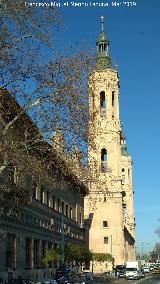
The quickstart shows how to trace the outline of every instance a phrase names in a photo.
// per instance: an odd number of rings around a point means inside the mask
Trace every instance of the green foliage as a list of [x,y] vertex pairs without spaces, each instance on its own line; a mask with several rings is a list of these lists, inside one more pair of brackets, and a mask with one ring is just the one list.
[[108,253],[93,253],[93,260],[95,261],[102,262],[106,261],[110,262],[114,262],[114,259],[112,255]]
[[[66,244],[65,247],[65,261],[74,261],[82,263],[87,262],[92,260],[92,252],[87,249],[86,247],[82,247],[78,245],[72,244]],[[59,249],[50,249],[52,250],[47,250],[45,256],[43,260],[44,263],[49,263],[47,262],[52,261],[57,262],[61,260],[61,253]]]
[[76,260],[78,261],[80,257],[81,252],[80,251],[80,247],[78,245],[70,244],[71,245],[66,245],[65,248],[65,260],[70,261]]
[[83,263],[83,262],[92,260],[92,252],[87,249],[86,247],[82,247],[78,245],[72,244],[68,244],[67,246],[66,244],[65,251],[65,260],[70,261],[74,261]]
[[61,258],[60,253],[59,251],[54,249],[49,249],[51,250],[47,250],[44,258],[42,261],[45,263],[49,263],[47,262],[52,261],[56,262],[60,261]]
[[88,250],[86,247],[82,247],[81,250],[81,262],[88,262],[92,260],[93,259],[93,255],[92,251]]

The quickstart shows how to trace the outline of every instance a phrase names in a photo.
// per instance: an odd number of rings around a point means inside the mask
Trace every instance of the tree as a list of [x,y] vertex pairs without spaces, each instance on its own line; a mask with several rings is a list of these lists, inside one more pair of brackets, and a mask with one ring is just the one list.
[[114,259],[111,254],[107,253],[93,253],[93,260],[95,261],[102,262],[106,262],[104,261],[108,262],[106,261],[113,262],[114,262]]
[[65,259],[66,261],[71,262],[75,261],[76,263],[81,265],[87,263],[91,261],[93,256],[91,251],[86,248],[85,246],[81,246],[74,244],[66,244],[65,249]]
[[[74,167],[70,158],[75,157],[75,150],[72,145],[76,145],[85,156],[87,152],[87,130],[88,112],[87,83],[88,69],[92,67],[93,57],[82,49],[73,53],[71,51],[62,53],[56,51],[56,44],[52,39],[55,28],[59,23],[58,11],[56,8],[48,9],[46,8],[26,7],[24,0],[18,0],[15,2],[2,0],[1,3],[3,10],[0,15],[1,25],[1,63],[2,85],[2,98],[5,89],[9,90],[9,95],[11,99],[15,99],[21,106],[17,108],[17,112],[7,106],[7,111],[1,104],[0,108],[10,114],[9,121],[5,120],[1,120],[1,148],[0,173],[2,173],[10,163],[19,163],[19,149],[26,160],[25,165],[20,165],[25,169],[25,166],[29,164],[30,156],[30,151],[39,148],[41,141],[46,140],[50,145],[52,142],[52,134],[57,127],[60,128],[65,141],[64,146],[66,150],[65,154],[69,156],[70,165],[73,169]],[[11,128],[17,127],[17,123],[24,120],[25,113],[30,116],[33,121],[38,128],[39,133],[35,131],[33,137],[29,134],[32,132],[33,125],[26,128],[25,124],[19,125],[22,129],[24,140],[19,142],[13,136],[8,134]],[[80,160],[84,160],[82,155]],[[43,57],[46,52],[47,56]],[[14,102],[10,103],[15,106]],[[26,169],[27,174],[28,168]]]
[[[92,260],[92,252],[88,250],[85,246],[82,246],[82,247],[78,245],[69,243],[71,244],[65,244],[65,261],[72,262],[76,261],[76,264],[80,264],[82,265],[84,263]],[[51,250],[47,250],[45,256],[43,260],[43,262],[47,263],[51,261],[58,262],[61,260],[61,253],[60,249],[49,249]]]
[[56,262],[56,263],[60,261],[61,257],[60,253],[58,249],[53,249],[53,248],[51,249],[46,251],[44,259],[42,261],[47,264],[50,262]]
[[107,253],[95,253],[94,251],[93,256],[92,270],[93,272],[94,262],[97,262],[102,263],[106,262],[106,266],[108,262],[113,264],[112,265],[113,267],[114,263],[114,259],[115,260],[113,256],[111,254]]
[[[156,232],[157,235],[160,239],[160,226],[158,226],[158,227],[155,232]],[[160,222],[160,219],[159,220]]]
[[154,250],[155,253],[160,254],[160,243],[157,242],[155,245]]
[[156,262],[158,260],[160,260],[160,243],[157,242],[154,247],[153,252],[150,253],[150,255],[153,261]]

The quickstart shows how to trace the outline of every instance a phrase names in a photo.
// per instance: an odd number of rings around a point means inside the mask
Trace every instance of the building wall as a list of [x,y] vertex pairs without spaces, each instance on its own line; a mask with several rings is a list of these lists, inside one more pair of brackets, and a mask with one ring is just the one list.
[[[27,151],[24,150],[24,133],[27,133],[29,139],[33,143],[39,139],[42,141],[42,137],[40,137],[38,131],[29,118],[26,115],[21,117],[20,121],[12,125],[7,132],[5,138],[1,135],[0,140],[3,146],[3,151],[0,151],[0,167],[6,161],[5,168],[2,172],[0,178],[0,186],[12,191],[5,197],[3,202],[0,206],[0,278],[6,280],[12,277],[16,278],[19,276],[33,280],[38,280],[49,277],[54,273],[56,268],[53,262],[50,268],[42,262],[46,249],[57,246],[61,246],[64,228],[64,244],[71,243],[85,246],[85,234],[83,225],[84,215],[84,197],[87,192],[86,188],[74,175],[73,171],[68,171],[69,166],[62,152],[59,156],[53,146],[44,141],[32,148],[25,144]],[[4,107],[8,103],[7,113],[5,117],[5,108],[3,108],[4,114],[0,119],[1,131],[6,124],[16,115],[16,110],[20,112],[19,106],[11,99],[11,103],[9,93],[0,94],[0,104],[5,102]],[[19,198],[12,196],[15,191],[21,193]],[[8,118],[8,113],[12,116]]]

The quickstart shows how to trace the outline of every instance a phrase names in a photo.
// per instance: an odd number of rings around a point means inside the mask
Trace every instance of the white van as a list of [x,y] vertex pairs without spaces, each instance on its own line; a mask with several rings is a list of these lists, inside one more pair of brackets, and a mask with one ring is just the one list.
[[128,279],[138,279],[142,278],[141,265],[139,261],[134,261],[130,262],[127,262],[126,265],[126,271],[125,278]]

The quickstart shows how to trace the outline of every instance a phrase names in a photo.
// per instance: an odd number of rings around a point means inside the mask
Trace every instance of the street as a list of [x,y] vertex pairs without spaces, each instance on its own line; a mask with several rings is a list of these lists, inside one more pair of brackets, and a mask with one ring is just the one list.
[[128,284],[136,284],[140,283],[145,284],[160,284],[160,275],[151,275],[149,276],[148,276],[139,280],[129,280],[121,279],[117,279],[114,281],[113,282],[113,283],[120,284],[125,284],[123,283],[127,284],[128,281]]
[[122,280],[122,278],[112,279],[107,279],[102,282],[97,280],[93,282],[95,283],[93,284],[103,284],[101,283],[108,284],[136,284],[160,284],[160,274],[158,275],[149,275],[144,278],[143,278],[139,280],[127,280],[123,278]]

